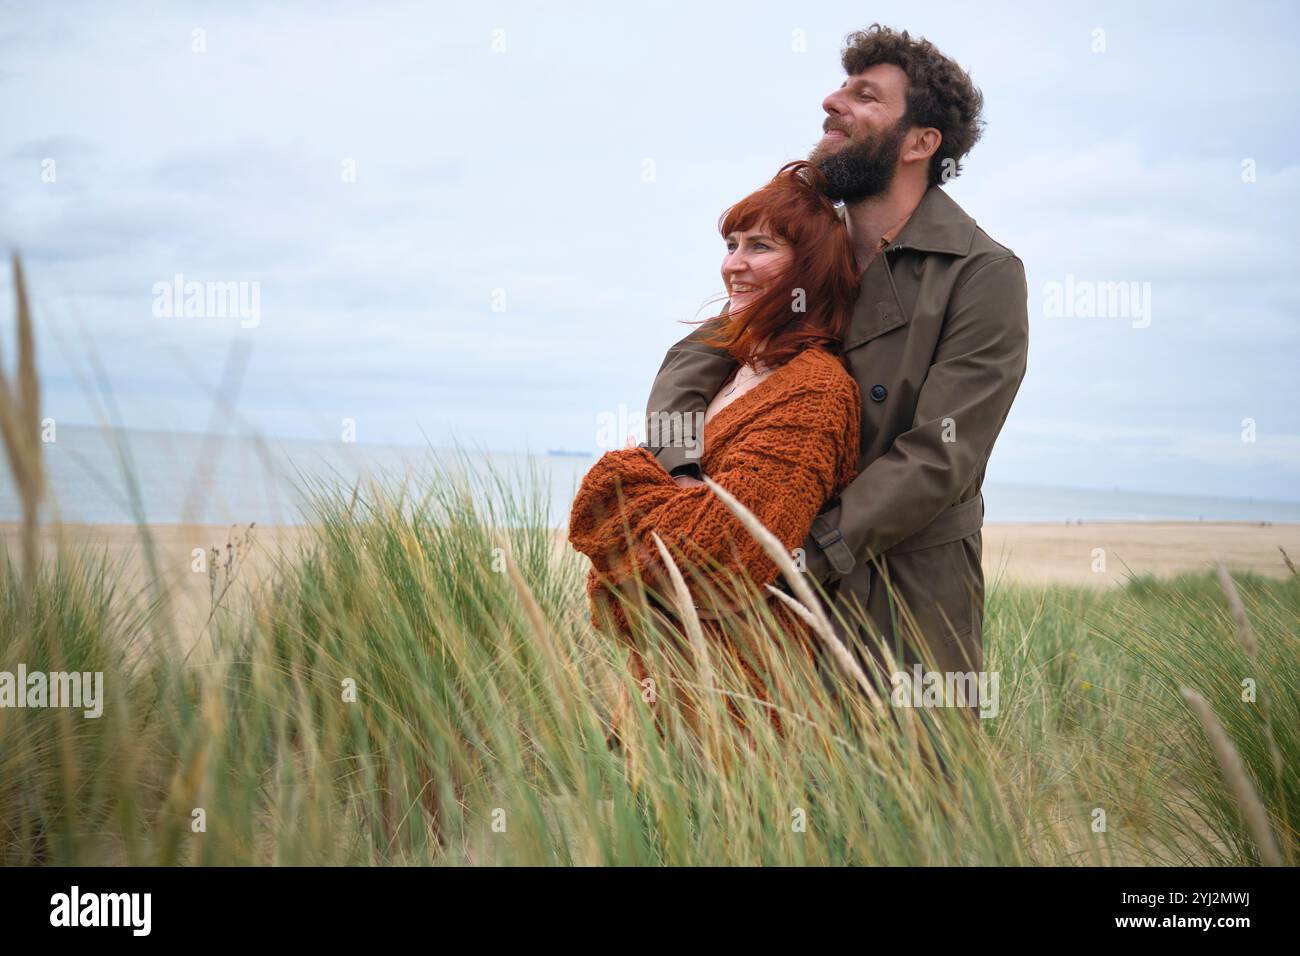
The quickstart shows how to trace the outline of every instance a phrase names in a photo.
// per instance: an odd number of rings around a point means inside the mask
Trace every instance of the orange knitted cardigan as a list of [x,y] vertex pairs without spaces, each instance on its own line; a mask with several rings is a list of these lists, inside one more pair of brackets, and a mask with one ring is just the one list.
[[[855,478],[860,438],[861,400],[858,386],[837,357],[821,349],[809,347],[714,415],[705,426],[701,470],[745,505],[790,551],[802,546],[820,509]],[[691,569],[681,567],[689,586],[696,571],[727,595],[725,575],[713,573],[709,559],[732,573],[745,572],[760,587],[775,581],[779,569],[729,509],[705,484],[680,487],[646,448],[628,448],[605,453],[584,477],[570,513],[569,542],[592,560],[587,588],[593,624],[599,628],[601,603],[623,634],[631,633],[621,602],[607,591],[626,584],[635,570],[647,583],[667,580],[651,532],[657,533],[674,557],[685,555]],[[780,620],[798,620],[768,596]],[[693,587],[696,604],[704,604],[708,597]]]

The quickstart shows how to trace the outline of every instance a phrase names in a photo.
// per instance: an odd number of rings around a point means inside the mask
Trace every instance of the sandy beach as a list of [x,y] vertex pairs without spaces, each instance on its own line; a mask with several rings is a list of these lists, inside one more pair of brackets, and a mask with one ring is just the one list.
[[[1295,562],[1300,562],[1300,524],[1267,524],[1192,522],[1153,522],[1149,523],[989,524],[984,527],[983,563],[987,582],[1055,583],[1097,588],[1122,586],[1130,574],[1168,577],[1184,572],[1210,569],[1220,560],[1232,569],[1279,577],[1290,574],[1279,547]],[[201,629],[210,611],[214,589],[219,593],[226,583],[225,562],[233,557],[235,586],[257,582],[272,566],[277,554],[295,547],[307,530],[299,527],[256,528],[250,537],[245,528],[203,525],[156,525],[151,527],[159,575],[171,585],[178,624],[186,631]],[[131,525],[64,525],[61,532],[77,548],[105,549],[112,562],[120,562],[134,587],[144,588],[148,578],[138,531]],[[12,549],[18,542],[18,525],[0,522],[0,535]],[[55,539],[55,527],[42,528],[42,540],[47,548]],[[202,549],[207,566],[197,571],[195,549]],[[557,547],[565,546],[563,535],[557,531]],[[216,563],[215,581],[207,570]]]
[[[1300,565],[1300,524],[1286,523],[1177,522],[1099,523],[1075,524],[987,524],[983,532],[983,564],[987,582],[1001,580],[1041,584],[1056,583],[1095,587],[1122,586],[1131,574],[1167,577],[1190,571],[1212,569],[1220,560],[1231,569],[1278,577],[1291,574],[1279,549],[1283,548],[1292,561]],[[1094,549],[1104,549],[1100,557]]]

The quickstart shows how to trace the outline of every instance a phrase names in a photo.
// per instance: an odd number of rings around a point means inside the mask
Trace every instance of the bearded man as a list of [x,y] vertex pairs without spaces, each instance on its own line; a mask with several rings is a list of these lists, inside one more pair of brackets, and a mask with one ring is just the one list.
[[[840,636],[866,664],[883,662],[879,641],[888,644],[899,669],[919,664],[948,673],[983,672],[982,484],[990,455],[1025,373],[1028,342],[1027,288],[1023,264],[1013,252],[990,238],[943,190],[981,134],[983,97],[962,68],[925,39],[875,25],[848,36],[841,58],[847,79],[824,99],[823,135],[809,157],[826,175],[830,198],[841,201],[861,272],[859,299],[842,350],[863,397],[858,477],[819,516],[803,548],[804,572],[821,585],[845,619]],[[736,366],[729,353],[700,343],[711,321],[669,349],[647,401],[647,420],[657,423],[695,421]],[[680,484],[700,479],[695,442],[658,427],[647,446]]]

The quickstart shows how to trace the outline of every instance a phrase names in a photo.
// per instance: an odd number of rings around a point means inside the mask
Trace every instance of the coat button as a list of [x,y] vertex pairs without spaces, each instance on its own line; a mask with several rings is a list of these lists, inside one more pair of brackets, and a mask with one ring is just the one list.
[[884,400],[887,394],[887,390],[885,386],[877,384],[870,389],[870,396],[873,401],[880,402]]

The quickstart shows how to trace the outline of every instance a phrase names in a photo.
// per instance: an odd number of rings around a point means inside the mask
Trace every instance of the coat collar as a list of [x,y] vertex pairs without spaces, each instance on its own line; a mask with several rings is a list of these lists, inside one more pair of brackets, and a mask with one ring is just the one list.
[[859,295],[844,343],[846,352],[908,322],[911,318],[898,295],[887,256],[901,249],[964,256],[970,252],[977,226],[975,221],[938,186],[931,185],[893,243],[872,260],[863,277]]
[[977,224],[966,212],[937,185],[931,185],[889,249],[909,248],[920,251],[967,256],[972,246]]

